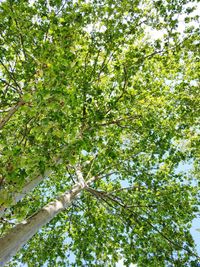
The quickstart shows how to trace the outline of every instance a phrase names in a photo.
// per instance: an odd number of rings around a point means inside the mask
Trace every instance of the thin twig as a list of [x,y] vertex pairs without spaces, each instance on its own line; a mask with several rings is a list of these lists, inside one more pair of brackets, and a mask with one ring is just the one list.
[[1,59],[0,58],[0,62],[10,77],[14,82],[19,89],[19,90],[16,91],[20,94],[22,94],[22,92],[21,88],[17,82],[15,78],[13,73],[8,70],[8,69]]
[[9,87],[13,88],[13,90],[18,92],[18,89],[11,84],[7,82],[7,81],[0,78],[0,81],[4,83]]

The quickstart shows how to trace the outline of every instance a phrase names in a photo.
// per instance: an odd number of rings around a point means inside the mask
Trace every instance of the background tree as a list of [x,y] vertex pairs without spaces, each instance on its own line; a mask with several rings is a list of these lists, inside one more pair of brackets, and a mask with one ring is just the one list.
[[[197,171],[199,156],[199,127],[198,58],[199,30],[194,23],[199,17],[194,15],[193,3],[189,8],[186,1],[70,1],[23,1],[5,1],[1,3],[0,21],[1,33],[0,61],[1,111],[0,127],[1,207],[2,236],[0,246],[19,247],[24,244],[20,238],[26,233],[27,238],[34,236],[13,259],[8,266],[16,266],[17,262],[25,262],[30,266],[42,266],[45,262],[50,266],[113,266],[123,256],[125,267],[137,262],[138,266],[195,266],[198,258],[196,254],[193,241],[189,231],[192,219],[197,215],[199,200],[197,179],[192,175],[178,172],[181,166],[192,161]],[[186,27],[183,33],[178,32],[180,14],[185,19]],[[12,233],[19,233],[20,239],[7,242]],[[159,37],[152,38],[151,32],[162,33]],[[74,262],[69,262],[72,252],[75,258]],[[0,254],[4,261],[4,249]],[[49,202],[59,195],[57,201]],[[72,203],[70,208],[62,210]],[[34,227],[28,227],[35,221]]]

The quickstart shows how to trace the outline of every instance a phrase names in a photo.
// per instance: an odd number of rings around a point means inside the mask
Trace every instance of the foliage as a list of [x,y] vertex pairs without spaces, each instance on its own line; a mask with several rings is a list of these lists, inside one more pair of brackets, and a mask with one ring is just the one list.
[[[198,171],[199,149],[199,115],[198,70],[199,28],[190,25],[192,21],[197,21],[199,16],[192,16],[194,10],[186,5],[188,1],[141,1],[123,0],[64,1],[58,0],[18,1],[11,0],[1,2],[0,17],[0,105],[1,109],[0,130],[0,185],[0,204],[8,208],[2,221],[2,235],[8,231],[12,225],[29,216],[53,198],[71,187],[76,181],[75,167],[80,164],[86,181],[93,176],[99,177],[73,204],[71,208],[60,214],[38,233],[20,252],[8,266],[15,266],[16,262],[25,262],[30,266],[41,266],[46,262],[50,266],[114,266],[122,256],[126,267],[137,262],[138,266],[195,266],[197,259],[193,241],[189,231],[192,219],[197,215],[199,199],[195,177],[196,171],[191,175],[177,172],[181,167],[191,161]],[[21,191],[26,184],[50,168],[52,172],[46,179],[20,202],[13,206],[13,193]],[[183,34],[178,31],[180,13],[184,16],[186,25]],[[164,32],[160,37],[152,37],[148,32]]]

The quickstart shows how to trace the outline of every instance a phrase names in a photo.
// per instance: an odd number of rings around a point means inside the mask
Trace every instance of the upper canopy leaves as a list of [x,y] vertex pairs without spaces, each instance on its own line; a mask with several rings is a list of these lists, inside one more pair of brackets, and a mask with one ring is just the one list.
[[[46,180],[21,202],[7,211],[5,218],[18,220],[31,214],[53,197],[71,186],[76,179],[73,167],[80,163],[86,180],[94,176],[101,177],[91,187],[89,192],[84,192],[80,198],[68,212],[61,214],[31,240],[23,250],[22,260],[32,266],[41,266],[47,260],[49,266],[66,266],[67,251],[76,255],[74,266],[114,266],[121,255],[125,260],[126,266],[135,261],[140,266],[192,266],[196,260],[193,241],[189,232],[191,220],[195,217],[198,198],[194,177],[177,173],[183,161],[198,160],[198,122],[199,118],[198,101],[198,29],[189,27],[182,34],[178,30],[178,14],[184,14],[186,23],[194,19],[191,15],[193,11],[185,5],[188,1],[93,1],[5,1],[1,3],[0,20],[0,97],[1,114],[0,125],[0,160],[1,206],[10,207],[13,203],[13,194],[20,191],[28,182],[33,180],[48,169],[53,171]],[[10,227],[5,220],[2,229],[4,233]],[[164,33],[157,37],[150,34],[160,31]]]

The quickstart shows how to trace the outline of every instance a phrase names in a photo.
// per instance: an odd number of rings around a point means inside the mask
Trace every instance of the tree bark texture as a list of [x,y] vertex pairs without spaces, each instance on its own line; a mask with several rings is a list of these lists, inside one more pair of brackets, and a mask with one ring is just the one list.
[[[12,204],[11,206],[16,204],[21,200],[30,192],[36,187],[46,178],[52,173],[52,170],[46,170],[44,174],[42,175],[38,175],[35,179],[31,180],[25,184],[25,185],[21,191],[22,192],[14,192],[12,196]],[[4,217],[3,216],[7,207],[2,205],[0,208],[0,217]],[[62,159],[58,158],[55,163],[57,165],[62,162]],[[1,193],[0,191],[0,195],[1,197]]]
[[40,210],[31,216],[31,217],[17,225],[12,229],[6,235],[0,239],[0,266],[4,266],[19,250],[23,245],[25,245],[32,236],[37,233],[40,228],[45,225],[59,213],[68,207],[80,192],[84,189],[85,185],[77,183],[72,189],[66,192],[59,197],[55,200],[51,202],[46,205]]

